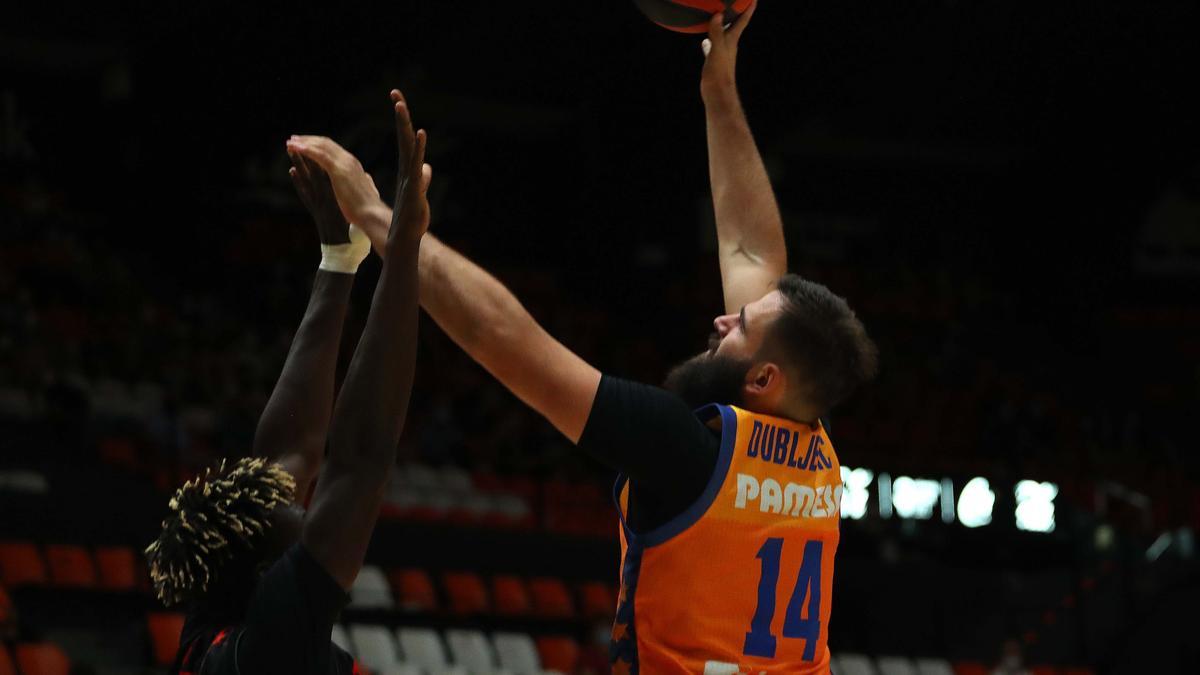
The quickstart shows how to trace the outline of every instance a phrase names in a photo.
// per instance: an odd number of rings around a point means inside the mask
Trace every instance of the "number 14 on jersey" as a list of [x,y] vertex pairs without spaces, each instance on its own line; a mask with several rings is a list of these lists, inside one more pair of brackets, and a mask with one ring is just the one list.
[[[821,629],[820,614],[822,540],[805,542],[802,560],[797,579],[785,611],[782,633],[783,639],[800,638],[806,640],[802,657],[803,661],[813,661]],[[773,537],[766,540],[756,556],[761,562],[761,576],[759,581],[757,606],[750,623],[750,630],[745,634],[743,655],[772,658],[776,655],[777,637],[770,631],[776,612],[776,600],[784,542],[782,538]]]

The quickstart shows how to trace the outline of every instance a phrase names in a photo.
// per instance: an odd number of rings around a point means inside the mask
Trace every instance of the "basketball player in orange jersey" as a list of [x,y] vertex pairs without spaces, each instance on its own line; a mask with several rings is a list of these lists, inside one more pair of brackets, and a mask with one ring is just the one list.
[[[716,318],[708,349],[672,370],[661,389],[602,374],[549,335],[497,279],[427,234],[419,263],[421,304],[450,337],[508,388],[583,449],[620,472],[617,489],[622,541],[621,593],[611,648],[614,673],[828,673],[828,632],[841,491],[840,466],[821,417],[874,374],[878,352],[848,304],[824,286],[786,273],[786,254],[780,217],[767,175],[737,97],[734,76],[737,45],[751,12],[726,30],[715,16],[710,28],[701,88],[707,115],[710,168],[718,232],[725,312]],[[381,241],[391,214],[355,158],[326,137],[294,138],[291,149],[319,163],[330,174],[345,217]]]

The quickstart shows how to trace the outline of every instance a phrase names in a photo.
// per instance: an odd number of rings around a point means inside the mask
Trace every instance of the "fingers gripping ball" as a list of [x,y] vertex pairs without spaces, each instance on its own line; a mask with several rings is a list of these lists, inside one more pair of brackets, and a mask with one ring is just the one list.
[[725,16],[724,20],[726,24],[731,23],[751,6],[753,0],[635,0],[636,5],[656,24],[673,31],[687,33],[705,33],[708,29],[708,22],[713,15],[723,11]]

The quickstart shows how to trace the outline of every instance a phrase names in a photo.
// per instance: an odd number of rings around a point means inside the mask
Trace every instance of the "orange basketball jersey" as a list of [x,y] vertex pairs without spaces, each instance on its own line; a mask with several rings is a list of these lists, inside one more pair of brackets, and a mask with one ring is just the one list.
[[622,476],[617,482],[616,495],[621,515],[622,566],[620,596],[611,649],[614,673],[733,675],[739,673],[829,673],[830,656],[826,644],[842,491],[839,462],[823,426],[814,427],[726,406],[710,405],[697,412],[702,421],[721,432],[721,447],[716,467],[704,492],[686,512],[657,529],[636,535],[627,528],[628,484]]

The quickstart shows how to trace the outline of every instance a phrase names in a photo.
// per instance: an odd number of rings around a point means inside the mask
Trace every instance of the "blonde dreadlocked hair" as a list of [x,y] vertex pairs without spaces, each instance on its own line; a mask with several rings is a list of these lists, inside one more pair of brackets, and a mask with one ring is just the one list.
[[270,525],[270,513],[277,505],[290,503],[295,489],[295,480],[283,467],[260,458],[244,458],[227,467],[225,460],[179,488],[169,502],[172,514],[163,521],[160,536],[145,550],[150,566],[151,577],[157,596],[168,606],[199,599],[208,590],[223,565],[240,552],[250,550]]

